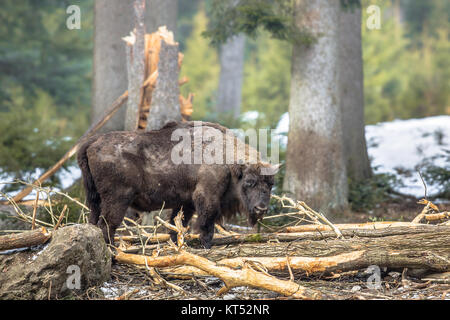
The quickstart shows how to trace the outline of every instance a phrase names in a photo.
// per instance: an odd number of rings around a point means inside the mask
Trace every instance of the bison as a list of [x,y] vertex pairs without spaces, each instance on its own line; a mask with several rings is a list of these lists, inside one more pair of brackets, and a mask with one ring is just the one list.
[[[198,213],[197,228],[200,234],[200,242],[206,249],[211,247],[214,230],[214,224],[220,217],[229,217],[237,213],[245,213],[248,217],[249,224],[254,225],[267,211],[275,175],[279,166],[261,161],[259,153],[236,137],[226,128],[214,123],[197,122],[171,122],[159,130],[144,132],[111,132],[94,136],[81,146],[77,158],[82,174],[88,207],[90,208],[89,222],[101,228],[106,242],[113,243],[115,231],[121,223],[128,208],[132,208],[141,211],[150,211],[160,209],[163,204],[165,208],[172,209],[171,224],[179,210],[183,210],[183,225],[186,227],[194,212]],[[224,151],[225,145],[233,147],[230,155],[230,148]],[[176,240],[176,235],[172,230],[171,239]]]

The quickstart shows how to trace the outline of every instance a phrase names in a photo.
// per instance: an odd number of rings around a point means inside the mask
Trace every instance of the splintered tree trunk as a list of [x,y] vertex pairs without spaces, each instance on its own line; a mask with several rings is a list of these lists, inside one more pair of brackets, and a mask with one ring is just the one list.
[[226,113],[233,115],[236,119],[240,114],[242,93],[243,71],[244,60],[245,38],[244,34],[240,34],[231,38],[220,47],[220,59],[221,67],[218,93],[217,110],[219,114]]
[[348,177],[352,180],[357,182],[371,177],[371,169],[366,145],[364,119],[363,69],[362,54],[361,31],[361,8],[341,8],[339,23],[340,30],[339,35],[340,61],[339,65],[341,93],[340,97],[341,101],[342,121],[344,152]]
[[305,1],[295,0],[294,16],[296,25],[301,31],[307,31],[318,40],[310,45],[300,43],[294,44],[292,59],[291,95],[289,107],[290,118],[288,139],[286,171],[284,189],[291,192],[297,199],[307,202],[312,208],[317,209],[326,214],[334,211],[341,210],[347,206],[347,179],[345,161],[343,152],[341,114],[340,103],[340,87],[338,74],[339,54],[338,43],[339,39],[338,30],[340,5],[340,1],[318,0]]
[[181,121],[180,103],[179,96],[179,71],[178,56],[179,58],[178,44],[171,39],[167,39],[161,38],[161,42],[157,67],[158,75],[155,88],[152,92],[150,108],[150,113],[147,122],[146,131],[157,130],[161,128],[170,121]]
[[[128,84],[126,61],[126,47],[123,42],[122,38],[128,35],[134,27],[133,12],[133,6],[134,0],[99,0],[95,2],[94,27],[94,48],[93,71],[92,117],[92,124],[102,118],[106,108],[127,90]],[[172,31],[176,31],[177,7],[177,0],[146,0],[145,23],[147,32],[154,32],[161,26],[165,25]],[[121,108],[114,116],[99,132],[106,132],[116,130],[123,130],[126,110]]]

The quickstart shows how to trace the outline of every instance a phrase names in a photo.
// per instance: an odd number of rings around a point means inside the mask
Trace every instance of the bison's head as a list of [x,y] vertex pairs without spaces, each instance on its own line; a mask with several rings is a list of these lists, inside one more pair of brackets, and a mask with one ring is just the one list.
[[255,225],[258,220],[261,219],[268,209],[272,187],[274,183],[274,177],[278,170],[280,165],[274,165],[259,163],[257,164],[245,165],[240,172],[239,177],[238,190],[242,206],[248,215],[248,220],[251,225]]

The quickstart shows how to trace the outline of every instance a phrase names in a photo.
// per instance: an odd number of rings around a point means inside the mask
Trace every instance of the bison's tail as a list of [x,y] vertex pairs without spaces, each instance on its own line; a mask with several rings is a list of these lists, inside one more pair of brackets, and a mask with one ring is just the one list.
[[99,219],[100,211],[101,199],[94,182],[92,174],[89,166],[87,154],[87,148],[91,145],[92,141],[88,141],[82,145],[78,153],[77,158],[78,164],[82,172],[83,181],[86,194],[86,198],[87,204],[90,210],[89,219],[89,223],[96,225]]

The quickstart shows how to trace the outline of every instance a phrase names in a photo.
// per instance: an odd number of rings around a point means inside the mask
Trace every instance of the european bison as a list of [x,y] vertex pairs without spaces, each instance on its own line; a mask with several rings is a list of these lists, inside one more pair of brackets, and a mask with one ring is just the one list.
[[[214,224],[221,216],[230,217],[238,212],[247,214],[249,223],[253,226],[267,210],[275,175],[279,166],[262,162],[258,152],[237,138],[226,128],[214,123],[200,122],[173,122],[158,130],[147,132],[112,132],[92,137],[80,148],[77,161],[82,172],[87,201],[90,211],[89,222],[101,227],[106,243],[113,243],[116,228],[121,224],[128,207],[141,211],[159,210],[164,203],[165,208],[172,209],[171,223],[181,208],[184,213],[183,223],[186,227],[194,212],[198,214],[197,225],[200,235],[201,244],[206,248],[210,248],[214,232]],[[174,241],[177,235],[172,231],[171,236]]]

